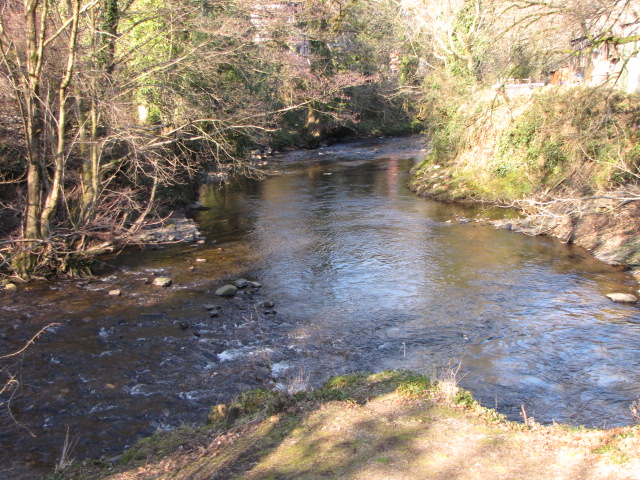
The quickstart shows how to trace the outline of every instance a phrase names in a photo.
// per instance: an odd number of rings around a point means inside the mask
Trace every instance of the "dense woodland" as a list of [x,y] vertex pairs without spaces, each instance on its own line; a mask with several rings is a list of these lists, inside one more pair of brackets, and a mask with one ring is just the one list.
[[[316,0],[295,2],[264,0],[4,0],[0,2],[0,264],[3,273],[20,279],[86,271],[87,260],[118,243],[131,242],[146,224],[162,217],[169,206],[187,202],[202,173],[261,175],[256,160],[271,151],[290,147],[310,148],[351,135],[386,135],[423,131],[433,139],[433,161],[454,161],[458,152],[474,141],[468,133],[485,120],[506,82],[548,82],[557,71],[582,80],[589,74],[589,59],[608,51],[612,74],[593,87],[600,93],[587,98],[572,115],[591,119],[568,136],[582,135],[581,143],[571,142],[574,161],[622,162],[623,174],[612,166],[610,178],[599,178],[602,184],[637,180],[637,110],[634,96],[620,93],[638,53],[640,2],[603,0]],[[555,137],[532,152],[531,121],[514,134],[528,156],[526,162],[562,172],[566,145]],[[521,172],[506,161],[493,167],[495,175],[521,177]],[[560,89],[535,107],[541,112],[565,91]],[[482,103],[473,103],[482,91],[494,92]],[[531,174],[532,181],[552,180]],[[505,141],[503,153],[515,143]],[[480,105],[470,116],[468,106]]]

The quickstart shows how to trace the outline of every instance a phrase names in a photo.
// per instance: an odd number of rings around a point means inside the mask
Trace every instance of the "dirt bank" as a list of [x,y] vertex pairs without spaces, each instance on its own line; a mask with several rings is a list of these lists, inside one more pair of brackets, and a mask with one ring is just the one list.
[[72,465],[55,479],[99,479],[122,480],[160,478],[185,479],[310,479],[323,478],[346,479],[578,479],[640,479],[640,427],[627,427],[607,431],[557,426],[544,427],[527,418],[525,424],[507,422],[493,411],[479,406],[468,394],[457,387],[453,378],[432,384],[425,377],[405,372],[384,372],[376,375],[354,375],[334,378],[317,391],[292,397],[277,392],[259,391],[241,396],[236,403],[228,406],[225,419],[215,409],[214,424],[195,429],[185,429],[159,434],[142,442],[124,454],[118,465],[84,463]]

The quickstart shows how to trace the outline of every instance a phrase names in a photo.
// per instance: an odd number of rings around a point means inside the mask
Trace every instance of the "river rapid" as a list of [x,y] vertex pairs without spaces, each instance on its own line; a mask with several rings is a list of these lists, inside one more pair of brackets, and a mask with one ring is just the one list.
[[[0,356],[17,350],[42,326],[57,323],[8,366],[21,382],[9,410],[3,404],[0,473],[5,478],[32,478],[52,471],[61,454],[66,434],[72,442],[72,458],[113,457],[144,435],[183,424],[204,421],[210,407],[245,389],[266,386],[294,391],[315,386],[334,374],[401,368],[441,376],[458,369],[457,379],[483,404],[517,420],[523,408],[539,422],[606,427],[634,423],[628,406],[640,395],[640,308],[611,302],[603,295],[613,292],[633,292],[637,287],[629,273],[595,260],[588,252],[547,237],[531,237],[465,219],[505,217],[513,211],[431,202],[408,192],[408,170],[426,154],[422,137],[368,140],[292,154],[279,159],[279,174],[262,181],[243,180],[226,187],[203,186],[199,200],[210,209],[193,215],[206,239],[205,243],[130,250],[116,257],[102,259],[104,272],[94,278],[32,283],[0,296]],[[215,297],[215,289],[241,277],[263,286],[246,288],[233,298]],[[151,285],[154,276],[171,276],[173,284],[165,288]],[[122,296],[109,296],[112,289],[121,289]]]

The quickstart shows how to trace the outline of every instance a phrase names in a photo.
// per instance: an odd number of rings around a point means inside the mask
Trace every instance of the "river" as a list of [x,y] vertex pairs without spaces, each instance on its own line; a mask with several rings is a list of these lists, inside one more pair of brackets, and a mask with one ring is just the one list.
[[[603,295],[616,291],[633,292],[636,286],[630,274],[596,260],[586,251],[546,237],[531,237],[460,218],[501,217],[514,212],[429,201],[412,195],[406,187],[409,169],[425,155],[421,137],[362,141],[287,155],[279,160],[280,173],[262,181],[242,180],[224,188],[203,186],[199,200],[211,209],[194,215],[207,239],[206,243],[130,250],[116,257],[103,259],[103,273],[91,279],[36,282],[0,296],[0,355],[17,350],[38,328],[56,322],[8,368],[19,375],[20,387],[10,405],[13,418],[3,404],[1,466],[11,478],[30,478],[54,468],[68,431],[74,458],[115,456],[141,436],[186,423],[204,421],[210,407],[245,389],[266,386],[294,391],[315,386],[335,374],[403,368],[445,377],[457,369],[459,382],[484,404],[516,420],[523,408],[539,422],[606,427],[634,423],[628,407],[640,395],[640,308],[613,303]],[[243,289],[234,299],[215,297],[215,289],[240,277],[261,283],[263,287]],[[149,284],[154,275],[170,276],[174,283],[166,289]],[[123,292],[118,298],[107,293],[116,287]]]

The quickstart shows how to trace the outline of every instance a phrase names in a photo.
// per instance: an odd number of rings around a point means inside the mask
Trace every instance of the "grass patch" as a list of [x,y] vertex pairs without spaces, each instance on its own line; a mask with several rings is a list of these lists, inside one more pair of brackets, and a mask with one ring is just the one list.
[[[548,451],[556,440],[563,450],[576,438],[576,448],[569,458],[580,459],[585,451],[583,442],[588,442],[591,457],[584,462],[602,461],[625,468],[634,458],[627,448],[636,431],[632,428],[603,431],[534,425],[531,429],[506,420],[494,411],[480,406],[469,393],[458,386],[456,368],[442,374],[442,378],[434,382],[424,375],[405,371],[387,371],[374,374],[353,374],[334,377],[317,390],[292,396],[264,389],[253,390],[238,396],[228,407],[237,409],[237,417],[231,425],[226,417],[199,428],[188,427],[160,433],[141,441],[123,455],[119,465],[113,466],[104,463],[78,462],[48,480],[108,478],[114,480],[151,478],[200,480],[218,478],[250,480],[254,479],[383,478],[388,469],[393,469],[400,478],[466,478],[465,464],[479,471],[479,478],[495,478],[496,471],[506,478],[523,478],[522,473],[536,471],[558,474],[557,455]],[[539,437],[541,449],[532,442]],[[452,477],[452,467],[461,474]]]

